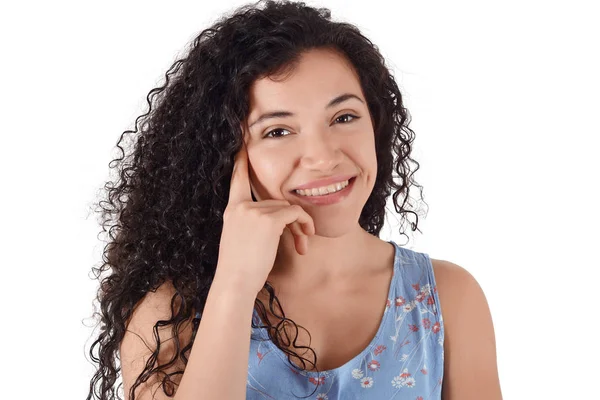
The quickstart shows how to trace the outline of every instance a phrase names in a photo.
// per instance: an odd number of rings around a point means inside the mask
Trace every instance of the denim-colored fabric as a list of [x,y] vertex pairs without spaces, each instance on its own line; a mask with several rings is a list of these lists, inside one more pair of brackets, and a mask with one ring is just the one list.
[[[432,264],[428,254],[405,249],[390,241],[395,246],[394,273],[390,286],[384,314],[377,333],[368,346],[361,353],[345,364],[332,370],[316,372],[308,372],[292,367],[285,354],[269,340],[265,328],[252,329],[247,386],[247,400],[270,399],[283,400],[299,398],[313,394],[306,399],[333,400],[373,399],[382,400],[441,400],[441,389],[444,369],[444,326]],[[261,325],[258,315],[254,310],[253,319],[255,326]]]

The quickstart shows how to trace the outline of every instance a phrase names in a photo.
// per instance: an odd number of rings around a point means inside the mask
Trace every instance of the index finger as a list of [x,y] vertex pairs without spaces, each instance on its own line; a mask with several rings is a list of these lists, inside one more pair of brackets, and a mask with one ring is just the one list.
[[245,143],[242,143],[242,147],[235,157],[234,162],[234,166],[230,185],[229,204],[235,204],[247,201],[252,201],[252,194],[250,186],[248,168],[248,156]]

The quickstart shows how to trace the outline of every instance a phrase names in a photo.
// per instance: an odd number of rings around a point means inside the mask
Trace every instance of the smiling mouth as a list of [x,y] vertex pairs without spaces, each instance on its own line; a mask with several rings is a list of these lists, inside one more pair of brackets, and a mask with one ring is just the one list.
[[296,189],[290,191],[293,195],[304,197],[310,197],[315,198],[313,197],[321,198],[336,194],[337,193],[342,191],[353,183],[357,176],[355,176],[343,182],[338,182],[338,184],[342,184],[344,186],[337,186],[339,189],[333,192],[324,193],[312,194],[311,189],[301,191],[301,193]]

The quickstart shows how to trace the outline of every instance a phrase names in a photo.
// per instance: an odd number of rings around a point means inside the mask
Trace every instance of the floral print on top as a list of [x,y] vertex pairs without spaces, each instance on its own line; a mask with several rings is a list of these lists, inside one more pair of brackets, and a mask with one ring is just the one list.
[[[306,399],[331,400],[375,399],[380,400],[441,400],[444,359],[444,327],[431,260],[427,254],[405,249],[390,241],[395,246],[394,272],[390,285],[386,307],[377,333],[368,346],[356,357],[336,369],[324,371],[303,371],[291,365],[286,354],[274,345],[268,338],[266,328],[252,329],[246,396],[246,400],[271,399],[283,400],[299,398],[313,394]],[[258,314],[254,310],[253,319],[255,325],[260,325]]]

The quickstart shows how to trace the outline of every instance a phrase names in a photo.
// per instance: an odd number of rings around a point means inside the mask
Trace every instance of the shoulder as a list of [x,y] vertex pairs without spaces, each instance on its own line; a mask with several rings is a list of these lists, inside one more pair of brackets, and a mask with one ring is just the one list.
[[448,261],[431,259],[434,272],[444,327],[444,364],[443,399],[502,399],[498,375],[495,336],[491,314],[485,294],[476,279],[465,268]]
[[[133,311],[125,324],[125,332],[119,347],[119,353],[122,371],[123,386],[127,399],[131,387],[142,372],[146,370],[148,361],[155,356],[155,362],[153,366],[169,364],[163,371],[169,373],[183,370],[185,366],[178,357],[180,350],[188,344],[192,337],[192,320],[185,321],[174,334],[172,325],[161,325],[156,322],[170,320],[172,316],[172,300],[177,291],[171,282],[167,281],[161,285],[155,290],[147,292],[141,300],[134,306]],[[154,374],[144,383],[136,388],[136,399],[153,399],[164,398],[161,391],[162,380],[158,374]],[[179,301],[173,303],[176,309],[181,305]],[[174,380],[178,381],[180,377],[175,376]],[[158,397],[153,397],[156,392]],[[160,343],[160,351],[157,350]]]
[[431,258],[432,265],[438,290],[438,296],[440,297],[441,307],[445,306],[449,315],[452,311],[456,311],[454,306],[460,303],[469,303],[473,300],[486,301],[483,291],[479,284],[472,274],[464,268],[454,263],[444,260],[439,260]]
[[127,328],[134,331],[143,330],[149,325],[154,326],[157,320],[162,319],[169,319],[171,314],[171,302],[173,297],[176,293],[176,290],[170,281],[167,281],[154,290],[148,291],[134,307],[130,317],[127,322]]
[[[158,321],[169,321],[181,306],[181,300],[179,296],[175,296],[177,292],[171,281],[166,281],[154,290],[148,291],[134,307],[132,312],[129,318],[126,322],[126,338],[128,333],[133,333],[137,339],[141,339],[147,342],[156,342],[156,337],[154,329]],[[171,326],[163,325],[157,327],[157,332],[161,339],[170,339],[173,335]],[[191,339],[191,325],[193,312],[191,318],[182,325],[178,333],[187,339]]]

